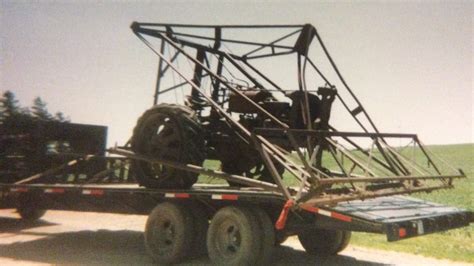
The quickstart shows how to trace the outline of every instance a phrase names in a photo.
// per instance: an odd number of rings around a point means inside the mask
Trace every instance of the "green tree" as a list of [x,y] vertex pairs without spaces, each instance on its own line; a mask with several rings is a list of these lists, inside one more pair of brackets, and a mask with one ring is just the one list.
[[70,119],[61,112],[57,112],[54,116],[48,112],[47,107],[47,103],[40,98],[41,97],[36,97],[33,102],[33,105],[30,110],[28,107],[24,107],[20,106],[19,102],[16,98],[14,93],[10,91],[5,91],[0,97],[0,123],[4,123],[5,120],[17,121],[20,120],[24,121],[34,119],[49,121],[70,122]]
[[19,101],[16,98],[14,93],[10,91],[5,91],[2,95],[0,99],[0,121],[5,121],[6,119],[10,119],[14,120],[19,119],[23,119],[31,117],[30,112],[30,110],[26,107],[24,108],[19,105]]
[[20,113],[20,108],[18,102],[18,101],[15,96],[11,91],[8,91],[4,92],[0,101],[1,101],[1,118],[4,119],[7,117],[11,117],[15,115],[16,114]]
[[52,115],[48,112],[47,107],[47,103],[42,100],[41,97],[36,97],[33,102],[33,106],[31,107],[32,111],[32,116],[40,120],[54,120]]
[[54,117],[55,120],[61,122],[66,122],[64,123],[70,122],[70,121],[69,117],[67,117],[61,112],[57,112]]

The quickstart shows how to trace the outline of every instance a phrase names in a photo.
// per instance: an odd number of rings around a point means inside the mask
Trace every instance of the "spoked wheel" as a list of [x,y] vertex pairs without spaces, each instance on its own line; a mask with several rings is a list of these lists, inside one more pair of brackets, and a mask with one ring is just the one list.
[[311,254],[321,256],[327,256],[334,255],[346,248],[349,243],[351,235],[350,231],[335,230],[315,229],[310,230],[306,230],[298,234],[298,238],[300,242],[306,251]]
[[145,244],[148,252],[158,264],[167,264],[176,263],[183,259],[191,249],[193,242],[193,226],[192,217],[189,211],[185,208],[179,205],[172,203],[163,203],[156,206],[149,216],[146,224],[145,233]]
[[[238,174],[249,178],[267,182],[271,183],[275,183],[275,182],[270,172],[264,163],[262,162],[257,163],[253,168],[242,170],[236,163],[224,162],[222,165],[222,171],[233,174]],[[275,163],[275,167],[276,167],[279,174],[282,175],[285,169],[281,164]],[[228,182],[230,186],[240,187],[244,187],[245,185],[229,181]]]
[[258,220],[254,213],[248,209],[241,207],[228,206],[221,209],[214,215],[209,228],[207,238],[207,245],[209,256],[214,264],[219,265],[254,265],[258,262],[261,245],[262,237]]
[[[133,133],[131,144],[132,150],[138,154],[144,155],[152,158],[187,164],[201,165],[205,157],[205,144],[201,126],[193,110],[183,106],[171,104],[160,104],[146,111],[139,119]],[[139,184],[149,188],[180,188],[185,189],[191,187],[197,180],[198,174],[185,171],[163,165],[158,163],[154,164],[144,161],[133,161],[133,169]]]

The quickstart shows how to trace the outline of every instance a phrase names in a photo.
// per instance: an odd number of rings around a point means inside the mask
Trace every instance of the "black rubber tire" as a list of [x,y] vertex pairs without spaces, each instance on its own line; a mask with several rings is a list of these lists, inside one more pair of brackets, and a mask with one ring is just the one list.
[[207,210],[202,204],[196,203],[192,203],[187,206],[191,213],[193,218],[194,231],[193,238],[192,248],[191,253],[192,257],[197,258],[202,256],[207,255],[207,245],[206,241],[207,237],[207,233],[209,226],[209,215]]
[[269,265],[272,259],[274,253],[275,247],[275,243],[276,239],[274,227],[272,222],[269,216],[263,209],[257,207],[252,209],[258,221],[262,239],[259,253],[260,255],[256,265]]
[[229,206],[221,209],[216,213],[211,221],[207,236],[207,247],[209,256],[214,265],[256,265],[259,259],[259,253],[262,242],[260,228],[257,218],[253,212],[244,207]]
[[40,219],[45,214],[47,210],[43,209],[41,209],[38,205],[39,201],[41,200],[40,197],[34,195],[28,194],[24,194],[26,195],[21,195],[18,199],[17,212],[23,220],[30,222],[32,222]]
[[20,215],[22,219],[26,221],[31,222],[38,220],[46,213],[46,210],[42,209],[37,209],[25,206],[17,209],[18,214]]
[[184,207],[174,203],[165,202],[156,206],[150,214],[147,221],[144,234],[145,238],[145,246],[150,256],[159,264],[171,264],[179,262],[186,256],[189,255],[193,240],[193,223],[191,213]]
[[[146,111],[138,120],[133,132],[131,143],[131,148],[135,153],[145,155],[154,158],[160,158],[165,160],[187,164],[202,165],[205,158],[205,141],[203,135],[203,130],[194,111],[188,107],[174,104],[159,104]],[[198,174],[156,164],[151,164],[145,161],[133,160],[132,167],[139,185],[149,188],[186,189],[191,187],[197,180]]]
[[298,238],[307,253],[314,255],[321,256],[321,257],[334,255],[346,248],[350,240],[351,235],[350,231],[335,230],[315,229],[307,230],[298,234]]
[[276,232],[274,245],[276,246],[280,246],[282,244],[287,240],[289,236],[281,232]]
[[351,231],[342,231],[343,233],[343,235],[341,243],[336,253],[338,253],[344,250],[349,244],[351,237]]

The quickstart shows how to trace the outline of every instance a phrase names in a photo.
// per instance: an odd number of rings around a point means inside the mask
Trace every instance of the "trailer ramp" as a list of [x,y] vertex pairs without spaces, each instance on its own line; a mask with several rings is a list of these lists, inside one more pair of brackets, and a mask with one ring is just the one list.
[[[405,196],[393,196],[389,197],[383,197],[366,200],[359,200],[341,203],[332,208],[327,208],[327,211],[344,215],[351,218],[349,228],[358,228],[358,231],[376,232],[386,234],[388,241],[395,241],[417,236],[468,226],[472,222],[474,222],[474,217],[473,212],[458,208],[435,203]],[[319,223],[324,227],[324,220]]]

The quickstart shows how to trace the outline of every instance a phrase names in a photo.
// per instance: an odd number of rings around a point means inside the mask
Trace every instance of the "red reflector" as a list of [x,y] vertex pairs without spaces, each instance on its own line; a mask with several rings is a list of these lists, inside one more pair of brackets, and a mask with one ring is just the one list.
[[189,194],[185,193],[176,193],[175,196],[177,198],[189,198],[190,196]]
[[343,215],[335,212],[332,212],[331,214],[331,218],[332,216],[333,218],[347,222],[351,222],[352,220],[352,218],[348,216]]
[[92,195],[100,196],[104,194],[104,191],[103,190],[93,189],[92,191],[91,189],[89,194]]
[[223,200],[236,200],[238,199],[238,195],[235,195],[223,194],[221,198]]
[[399,237],[403,238],[404,237],[407,235],[406,230],[405,228],[400,228],[399,231]]

